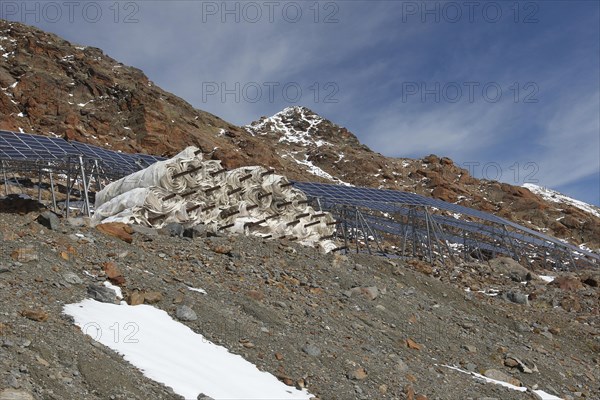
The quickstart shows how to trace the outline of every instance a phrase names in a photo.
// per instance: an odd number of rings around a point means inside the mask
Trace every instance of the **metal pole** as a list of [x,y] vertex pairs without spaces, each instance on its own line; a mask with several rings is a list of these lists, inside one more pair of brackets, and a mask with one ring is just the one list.
[[6,171],[6,166],[4,161],[1,162],[3,173],[5,189],[5,193],[7,197],[8,195],[8,183]]
[[57,207],[55,191],[53,178],[52,173],[52,172],[50,169],[49,176],[50,180],[51,192],[53,207],[55,212],[57,212]]
[[347,219],[346,206],[343,206],[341,211],[340,214],[343,220],[343,225],[344,245],[346,249],[345,252],[349,251],[348,250],[348,236]]
[[433,256],[432,251],[432,246],[430,229],[429,218],[429,213],[426,206],[425,208],[424,206],[425,219],[427,232],[428,248],[428,253],[431,265],[433,266],[434,264]]
[[67,219],[69,217],[70,199],[70,186],[71,164],[71,158],[70,155],[67,159],[67,169],[66,190],[65,211],[65,215]]
[[102,186],[100,178],[100,169],[98,164],[98,160],[94,160],[94,165],[93,170],[97,171],[96,172],[96,183],[98,193],[101,189],[102,191]]
[[359,253],[359,249],[358,230],[358,222],[357,211],[355,207],[354,212],[354,237],[356,248],[357,255]]
[[41,203],[42,199],[41,185],[42,181],[42,168],[40,164],[38,167],[38,202]]
[[365,239],[366,246],[369,254],[372,255],[372,252],[370,248],[369,241],[368,233],[365,227],[366,222],[364,223],[363,224],[364,219],[361,214],[357,209],[357,218],[360,222],[363,234],[363,236]]
[[90,217],[91,215],[88,193],[88,186],[86,180],[84,165],[83,158],[82,156],[79,156],[79,160],[80,164],[82,179],[83,188],[85,201],[85,207],[87,212],[87,216]]

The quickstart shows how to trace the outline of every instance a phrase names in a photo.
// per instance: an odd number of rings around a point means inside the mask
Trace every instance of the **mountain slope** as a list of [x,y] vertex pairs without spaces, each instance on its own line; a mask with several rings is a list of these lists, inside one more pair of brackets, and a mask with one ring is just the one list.
[[74,45],[56,36],[22,24],[0,20],[0,129],[59,136],[125,151],[172,155],[188,145],[200,146],[211,158],[221,159],[227,169],[247,165],[261,165],[271,167],[293,179],[405,190],[491,212],[524,225],[593,249],[600,249],[600,217],[572,204],[559,204],[524,188],[503,183],[475,179],[448,158],[433,155],[417,160],[386,157],[361,144],[351,132],[303,107],[289,107],[271,117],[264,117],[245,127],[238,127],[206,112],[196,109],[180,98],[157,87],[138,69],[126,66],[107,56],[99,49]]

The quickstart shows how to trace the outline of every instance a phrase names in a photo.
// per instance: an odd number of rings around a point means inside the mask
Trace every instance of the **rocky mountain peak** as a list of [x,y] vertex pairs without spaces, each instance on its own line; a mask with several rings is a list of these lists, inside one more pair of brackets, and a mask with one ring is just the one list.
[[322,117],[306,107],[302,106],[295,106],[286,108],[270,117],[262,117],[257,121],[253,122],[245,127],[248,132],[254,136],[263,136],[267,135],[277,139],[280,144],[303,146],[309,148],[319,148],[323,146],[334,146],[342,144],[348,144],[360,146],[359,140],[351,133],[346,129]]

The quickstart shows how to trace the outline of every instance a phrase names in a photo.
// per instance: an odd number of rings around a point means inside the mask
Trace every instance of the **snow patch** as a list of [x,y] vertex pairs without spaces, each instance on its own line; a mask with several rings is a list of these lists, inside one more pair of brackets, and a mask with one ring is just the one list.
[[600,218],[600,208],[581,201],[574,199],[554,190],[546,188],[541,187],[537,185],[527,183],[523,185],[523,186],[544,199],[544,200],[552,202],[557,203],[567,204],[578,208],[599,218]]
[[486,382],[486,383],[490,383],[497,384],[510,389],[519,391],[524,392],[528,389],[525,387],[516,386],[506,382],[492,379],[480,374],[473,372],[466,371],[456,367],[447,365],[443,365],[444,367],[461,372],[467,374],[471,375]]
[[224,347],[216,345],[193,331],[185,325],[173,320],[166,312],[148,305],[131,306],[101,303],[91,299],[86,299],[79,303],[64,306],[63,312],[71,316],[84,333],[117,352],[149,378],[169,386],[178,394],[187,399],[196,399],[200,392],[216,399],[307,400],[313,396],[305,390],[299,390],[281,383],[271,374],[261,371],[255,366],[238,355],[232,354]]
[[299,160],[293,157],[292,157],[298,164],[306,166],[309,173],[332,181],[346,186],[352,186],[351,184],[343,181],[333,176],[312,163],[308,158],[308,154],[304,160]]
[[540,279],[544,280],[545,282],[549,283],[553,281],[554,281],[555,277],[554,276],[542,275],[538,275]]
[[187,286],[188,290],[196,292],[203,294],[207,294],[207,292],[203,289],[199,288],[195,288]]

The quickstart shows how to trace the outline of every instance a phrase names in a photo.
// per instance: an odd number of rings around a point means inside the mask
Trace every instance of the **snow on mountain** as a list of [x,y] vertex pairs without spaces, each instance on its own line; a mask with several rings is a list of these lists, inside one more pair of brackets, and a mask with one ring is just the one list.
[[293,143],[308,147],[313,146],[319,147],[331,144],[323,140],[315,138],[312,134],[316,133],[318,125],[323,122],[323,118],[311,112],[307,108],[295,106],[296,107],[288,107],[281,111],[270,117],[264,118],[254,124],[245,126],[246,130],[253,135],[264,135],[271,131],[280,135],[279,143]]
[[[320,125],[324,122],[323,118],[304,107],[296,106],[286,108],[270,117],[264,117],[258,121],[244,127],[253,136],[264,136],[271,135],[277,138],[277,144],[281,145],[279,151],[281,157],[287,158],[304,167],[308,173],[331,181],[338,184],[351,185],[332,175],[316,165],[309,158],[307,150],[326,146],[333,147],[333,144],[319,137]],[[341,153],[338,162],[345,156]]]
[[600,218],[600,208],[581,201],[574,199],[552,189],[544,188],[534,184],[527,183],[523,185],[523,186],[541,197],[545,200],[550,202],[567,204],[578,208],[582,210],[595,216]]

